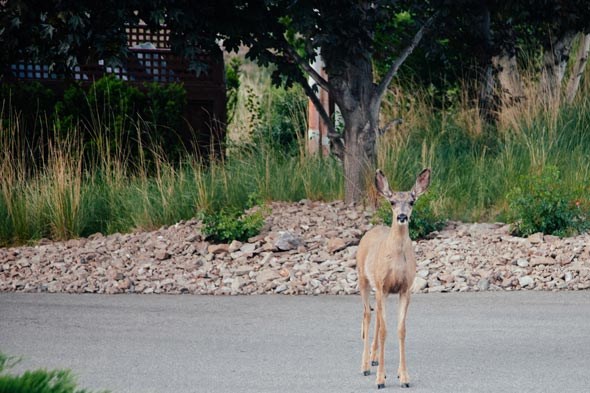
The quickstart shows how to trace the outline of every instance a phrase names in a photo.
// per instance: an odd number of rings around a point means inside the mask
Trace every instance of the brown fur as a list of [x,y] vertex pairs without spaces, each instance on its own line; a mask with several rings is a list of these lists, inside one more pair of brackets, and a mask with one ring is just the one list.
[[371,288],[375,289],[376,311],[376,327],[370,357],[371,363],[378,362],[377,376],[376,380],[378,387],[384,387],[384,347],[386,332],[384,313],[384,299],[391,293],[399,293],[400,297],[398,312],[398,334],[400,349],[400,361],[398,373],[402,387],[409,387],[409,380],[405,358],[405,322],[411,289],[416,273],[416,261],[411,239],[409,235],[408,221],[411,215],[413,205],[418,197],[427,190],[430,180],[430,169],[425,169],[420,173],[411,192],[392,192],[385,177],[381,171],[377,171],[375,180],[377,191],[391,203],[393,216],[391,229],[385,226],[376,226],[366,233],[360,241],[357,253],[357,267],[359,279],[359,287],[364,307],[362,330],[362,336],[364,343],[361,370],[366,375],[370,373],[369,360],[368,332],[371,316],[369,297]]

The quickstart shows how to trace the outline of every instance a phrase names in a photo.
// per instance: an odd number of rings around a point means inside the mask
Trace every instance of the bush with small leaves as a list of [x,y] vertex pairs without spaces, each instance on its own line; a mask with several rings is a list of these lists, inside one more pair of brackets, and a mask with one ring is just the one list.
[[526,236],[539,232],[546,234],[561,236],[575,235],[590,229],[589,216],[589,201],[563,184],[558,168],[551,166],[546,166],[543,171],[536,175],[523,178],[520,183],[521,185],[511,190],[507,196],[509,203],[508,217],[511,223],[511,230],[514,235],[521,236]]
[[203,214],[203,225],[204,223],[203,233],[211,240],[218,243],[228,243],[234,240],[245,241],[250,238],[259,234],[261,229],[264,224],[264,216],[261,210],[246,213],[238,209],[228,208],[224,208],[217,212]]

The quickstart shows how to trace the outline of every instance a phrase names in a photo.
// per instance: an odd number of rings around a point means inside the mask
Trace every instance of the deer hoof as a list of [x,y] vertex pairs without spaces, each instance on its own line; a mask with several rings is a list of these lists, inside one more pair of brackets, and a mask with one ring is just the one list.
[[402,383],[401,386],[403,388],[409,388],[410,386],[410,384],[408,383]]
[[363,370],[363,375],[366,376],[370,375],[370,370],[365,370],[364,372]]
[[375,360],[374,360],[372,361],[371,362],[371,366],[378,366],[379,364],[379,362]]
[[381,389],[385,388],[385,384],[383,383],[379,384],[377,386],[378,389]]

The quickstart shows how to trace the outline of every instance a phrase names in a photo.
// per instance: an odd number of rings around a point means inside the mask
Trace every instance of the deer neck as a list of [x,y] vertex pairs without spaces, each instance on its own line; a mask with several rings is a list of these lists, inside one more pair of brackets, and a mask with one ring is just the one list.
[[409,225],[400,225],[395,222],[391,225],[390,235],[389,233],[390,240],[390,244],[397,248],[405,249],[407,245],[411,244],[411,240],[409,236]]

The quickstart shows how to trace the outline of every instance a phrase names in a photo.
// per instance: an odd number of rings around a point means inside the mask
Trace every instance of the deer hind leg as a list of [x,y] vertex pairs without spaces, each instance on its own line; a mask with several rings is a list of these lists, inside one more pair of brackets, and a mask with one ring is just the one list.
[[375,339],[378,340],[379,350],[377,374],[376,382],[378,389],[385,388],[385,380],[384,361],[385,341],[387,332],[385,322],[384,296],[382,288],[378,288],[376,294],[376,335]]
[[378,317],[378,313],[375,322],[375,330],[373,340],[371,346],[370,356],[371,362],[371,366],[378,366],[379,364],[378,358],[379,350],[379,338],[381,323],[380,319]]
[[370,299],[369,300],[370,290],[368,279],[359,277],[359,288],[363,303],[363,316],[361,336],[363,341],[363,352],[362,357],[361,372],[365,375],[370,375],[369,358],[369,335],[368,335],[371,316]]
[[401,293],[398,308],[398,326],[399,352],[400,361],[398,371],[398,376],[400,380],[401,387],[405,388],[410,386],[408,373],[406,368],[405,345],[405,341],[406,329],[405,325],[408,307],[410,300],[410,291],[405,291]]

